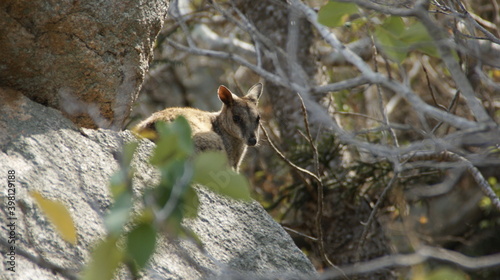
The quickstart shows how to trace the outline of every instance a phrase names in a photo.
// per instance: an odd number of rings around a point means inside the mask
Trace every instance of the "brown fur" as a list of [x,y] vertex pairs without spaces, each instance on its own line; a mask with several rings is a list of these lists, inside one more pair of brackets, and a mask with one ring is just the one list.
[[262,92],[262,84],[258,83],[251,88],[244,97],[239,97],[233,94],[230,90],[223,86],[219,86],[218,93],[219,99],[223,102],[223,106],[219,112],[208,112],[192,108],[169,108],[155,113],[148,118],[137,125],[134,130],[139,133],[149,130],[154,131],[156,121],[162,121],[169,122],[181,115],[185,117],[191,126],[194,144],[197,152],[209,150],[214,150],[225,151],[228,157],[229,163],[237,172],[242,159],[245,155],[247,146],[255,146],[258,141],[258,136],[259,116],[257,107],[259,98]]

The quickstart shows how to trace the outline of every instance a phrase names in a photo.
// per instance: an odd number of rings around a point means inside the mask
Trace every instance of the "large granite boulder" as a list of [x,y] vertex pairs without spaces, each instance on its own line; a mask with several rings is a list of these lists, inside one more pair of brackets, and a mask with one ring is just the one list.
[[[102,129],[79,129],[58,111],[34,102],[17,91],[0,88],[0,99],[6,101],[0,105],[0,174],[3,179],[2,190],[2,206],[5,210],[8,193],[6,179],[11,169],[14,174],[15,227],[10,229],[7,222],[10,215],[8,211],[0,211],[0,249],[3,259],[0,265],[2,279],[73,279],[89,260],[92,247],[105,235],[103,218],[112,203],[108,187],[110,175],[120,167],[117,161],[124,143],[138,140],[128,131],[118,132]],[[309,279],[316,278],[316,272],[307,258],[295,245],[290,237],[264,210],[257,202],[245,203],[227,199],[200,187],[197,192],[201,203],[197,219],[184,220],[184,225],[198,235],[203,245],[199,247],[190,240],[164,237],[158,243],[157,250],[142,279]],[[29,194],[33,190],[40,192],[44,197],[62,202],[69,211],[76,225],[79,241],[75,246],[63,240]],[[132,163],[137,171],[133,183],[136,194],[158,181],[158,173],[146,162],[154,144],[148,141],[141,141]],[[12,230],[17,238],[15,245],[15,273],[6,269],[11,266],[6,261],[11,250],[8,245],[9,235]],[[123,268],[116,279],[132,279]]]
[[167,12],[168,0],[88,0],[84,1],[62,0],[55,1],[35,0],[1,0],[0,8],[0,85],[16,89],[37,102],[60,110],[79,126],[94,128],[98,127],[120,129],[128,116],[133,102],[136,98],[152,57],[152,48],[157,34],[160,30]]

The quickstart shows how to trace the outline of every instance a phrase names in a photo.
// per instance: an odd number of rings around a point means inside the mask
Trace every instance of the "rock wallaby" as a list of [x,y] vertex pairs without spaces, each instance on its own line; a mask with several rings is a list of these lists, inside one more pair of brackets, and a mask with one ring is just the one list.
[[155,131],[155,122],[160,121],[170,122],[180,115],[184,116],[191,126],[194,145],[197,152],[209,150],[216,150],[225,151],[230,165],[237,171],[248,146],[255,146],[258,141],[258,131],[260,118],[258,110],[258,101],[262,91],[262,83],[257,83],[249,89],[245,96],[239,97],[231,92],[227,87],[221,85],[218,89],[218,97],[223,102],[222,109],[218,112],[208,112],[192,108],[169,108],[155,113],[137,125],[134,130],[139,133],[146,131]]

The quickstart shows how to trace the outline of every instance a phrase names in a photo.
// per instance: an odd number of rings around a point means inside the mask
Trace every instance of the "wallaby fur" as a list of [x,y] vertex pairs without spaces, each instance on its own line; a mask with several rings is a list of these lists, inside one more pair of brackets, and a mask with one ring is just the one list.
[[156,122],[159,121],[169,122],[181,115],[186,118],[190,125],[192,130],[192,136],[196,151],[217,150],[226,152],[230,166],[237,171],[248,146],[255,146],[258,141],[258,132],[260,117],[258,111],[258,100],[262,92],[262,83],[257,83],[249,89],[246,95],[241,98],[234,94],[226,87],[221,85],[218,89],[218,97],[223,103],[221,110],[218,112],[208,112],[192,108],[169,108],[155,113],[137,125],[134,130],[139,133],[149,130],[154,131]]

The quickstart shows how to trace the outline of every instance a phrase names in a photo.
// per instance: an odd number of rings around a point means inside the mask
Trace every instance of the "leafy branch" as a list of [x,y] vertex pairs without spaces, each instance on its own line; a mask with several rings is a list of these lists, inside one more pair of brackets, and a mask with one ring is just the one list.
[[[92,251],[89,263],[83,270],[81,279],[98,280],[112,280],[118,268],[123,264],[135,279],[139,279],[141,271],[145,268],[156,249],[156,241],[159,235],[167,233],[170,238],[188,236],[198,240],[195,234],[182,226],[182,221],[187,218],[195,218],[198,212],[199,202],[194,186],[201,185],[219,194],[235,199],[246,201],[250,200],[249,184],[246,178],[232,170],[228,164],[226,156],[223,152],[209,152],[196,154],[191,136],[191,129],[186,119],[180,117],[171,123],[166,124],[161,122],[156,124],[159,137],[150,159],[150,164],[159,171],[161,177],[157,185],[147,187],[139,197],[134,197],[133,184],[134,173],[133,158],[139,143],[134,141],[124,145],[120,163],[120,169],[110,178],[110,187],[113,203],[104,219],[106,233]],[[70,215],[61,203],[43,198],[39,193],[33,193],[32,195],[63,238],[75,246],[77,233]],[[72,274],[66,273],[67,277],[72,279]]]

